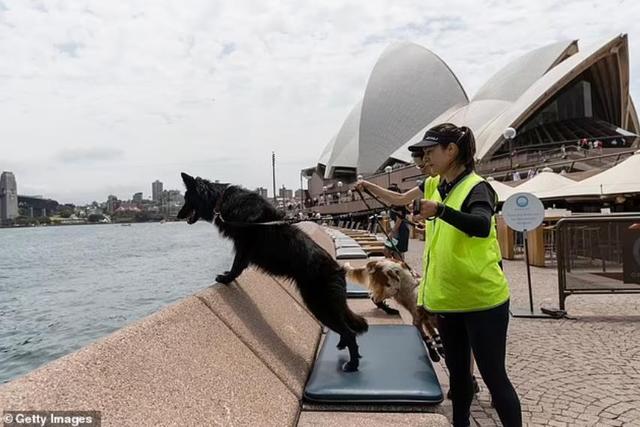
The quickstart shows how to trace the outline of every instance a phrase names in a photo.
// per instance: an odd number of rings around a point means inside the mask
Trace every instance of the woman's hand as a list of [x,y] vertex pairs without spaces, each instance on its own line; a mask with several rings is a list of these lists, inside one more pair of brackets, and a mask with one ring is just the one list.
[[369,182],[364,180],[358,180],[355,186],[355,189],[359,191],[363,191],[367,188],[367,184],[369,184]]
[[432,218],[436,216],[438,209],[438,204],[432,201],[428,200],[422,200],[420,203],[420,216],[423,218]]

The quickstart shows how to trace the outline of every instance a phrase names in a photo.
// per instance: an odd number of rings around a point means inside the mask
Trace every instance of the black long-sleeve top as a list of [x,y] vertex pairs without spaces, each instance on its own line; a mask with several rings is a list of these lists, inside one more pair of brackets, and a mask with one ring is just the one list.
[[[488,183],[483,181],[474,186],[462,204],[460,211],[454,209],[446,206],[440,218],[446,222],[472,237],[489,237],[491,226],[491,219],[495,211],[497,198],[494,190]],[[450,183],[443,180],[438,187],[441,198],[444,200],[453,187],[472,171],[467,170]],[[419,187],[424,193],[424,181]]]

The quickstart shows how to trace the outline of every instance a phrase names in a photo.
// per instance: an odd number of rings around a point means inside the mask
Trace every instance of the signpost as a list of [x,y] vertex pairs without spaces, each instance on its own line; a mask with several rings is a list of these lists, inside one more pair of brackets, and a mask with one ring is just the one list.
[[529,311],[525,310],[512,308],[511,313],[513,317],[545,318],[549,317],[536,308],[534,311],[530,268],[529,259],[528,238],[527,233],[537,228],[541,225],[544,218],[544,207],[541,201],[533,194],[521,192],[514,194],[507,199],[503,205],[502,214],[507,225],[512,229],[523,233],[524,239],[526,269],[527,273],[529,300]]

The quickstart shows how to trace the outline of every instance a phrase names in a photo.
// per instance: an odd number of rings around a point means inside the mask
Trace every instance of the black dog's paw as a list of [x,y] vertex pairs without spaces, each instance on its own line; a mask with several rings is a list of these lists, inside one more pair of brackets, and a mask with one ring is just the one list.
[[343,340],[342,338],[341,338],[336,346],[338,350],[344,350],[347,346],[347,345]]
[[215,280],[217,281],[215,282],[221,283],[227,285],[231,283],[232,281],[236,279],[236,277],[228,272],[224,273],[216,276]]
[[358,366],[359,364],[357,360],[355,361],[351,361],[351,360],[347,362],[342,366],[342,371],[345,372],[354,372],[358,371]]

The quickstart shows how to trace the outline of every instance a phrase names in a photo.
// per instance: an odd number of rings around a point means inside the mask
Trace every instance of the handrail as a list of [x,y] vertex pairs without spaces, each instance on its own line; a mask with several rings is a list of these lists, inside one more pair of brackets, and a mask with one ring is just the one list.
[[556,233],[556,253],[558,277],[558,286],[559,308],[565,311],[565,300],[568,295],[578,293],[640,293],[640,289],[623,288],[615,289],[594,289],[579,291],[572,289],[567,291],[567,277],[566,273],[571,270],[566,267],[572,265],[567,252],[569,242],[567,240],[568,236],[567,227],[573,224],[593,224],[598,225],[608,223],[632,222],[636,221],[640,222],[640,212],[630,212],[628,213],[619,213],[600,215],[561,218],[555,225],[554,229]]
[[601,214],[596,214],[592,215],[586,214],[585,216],[573,217],[568,217],[560,219],[555,225],[556,228],[561,228],[561,226],[567,223],[595,222],[607,222],[612,219],[630,219],[634,220],[636,219],[640,220],[640,212],[619,212],[621,213]]

